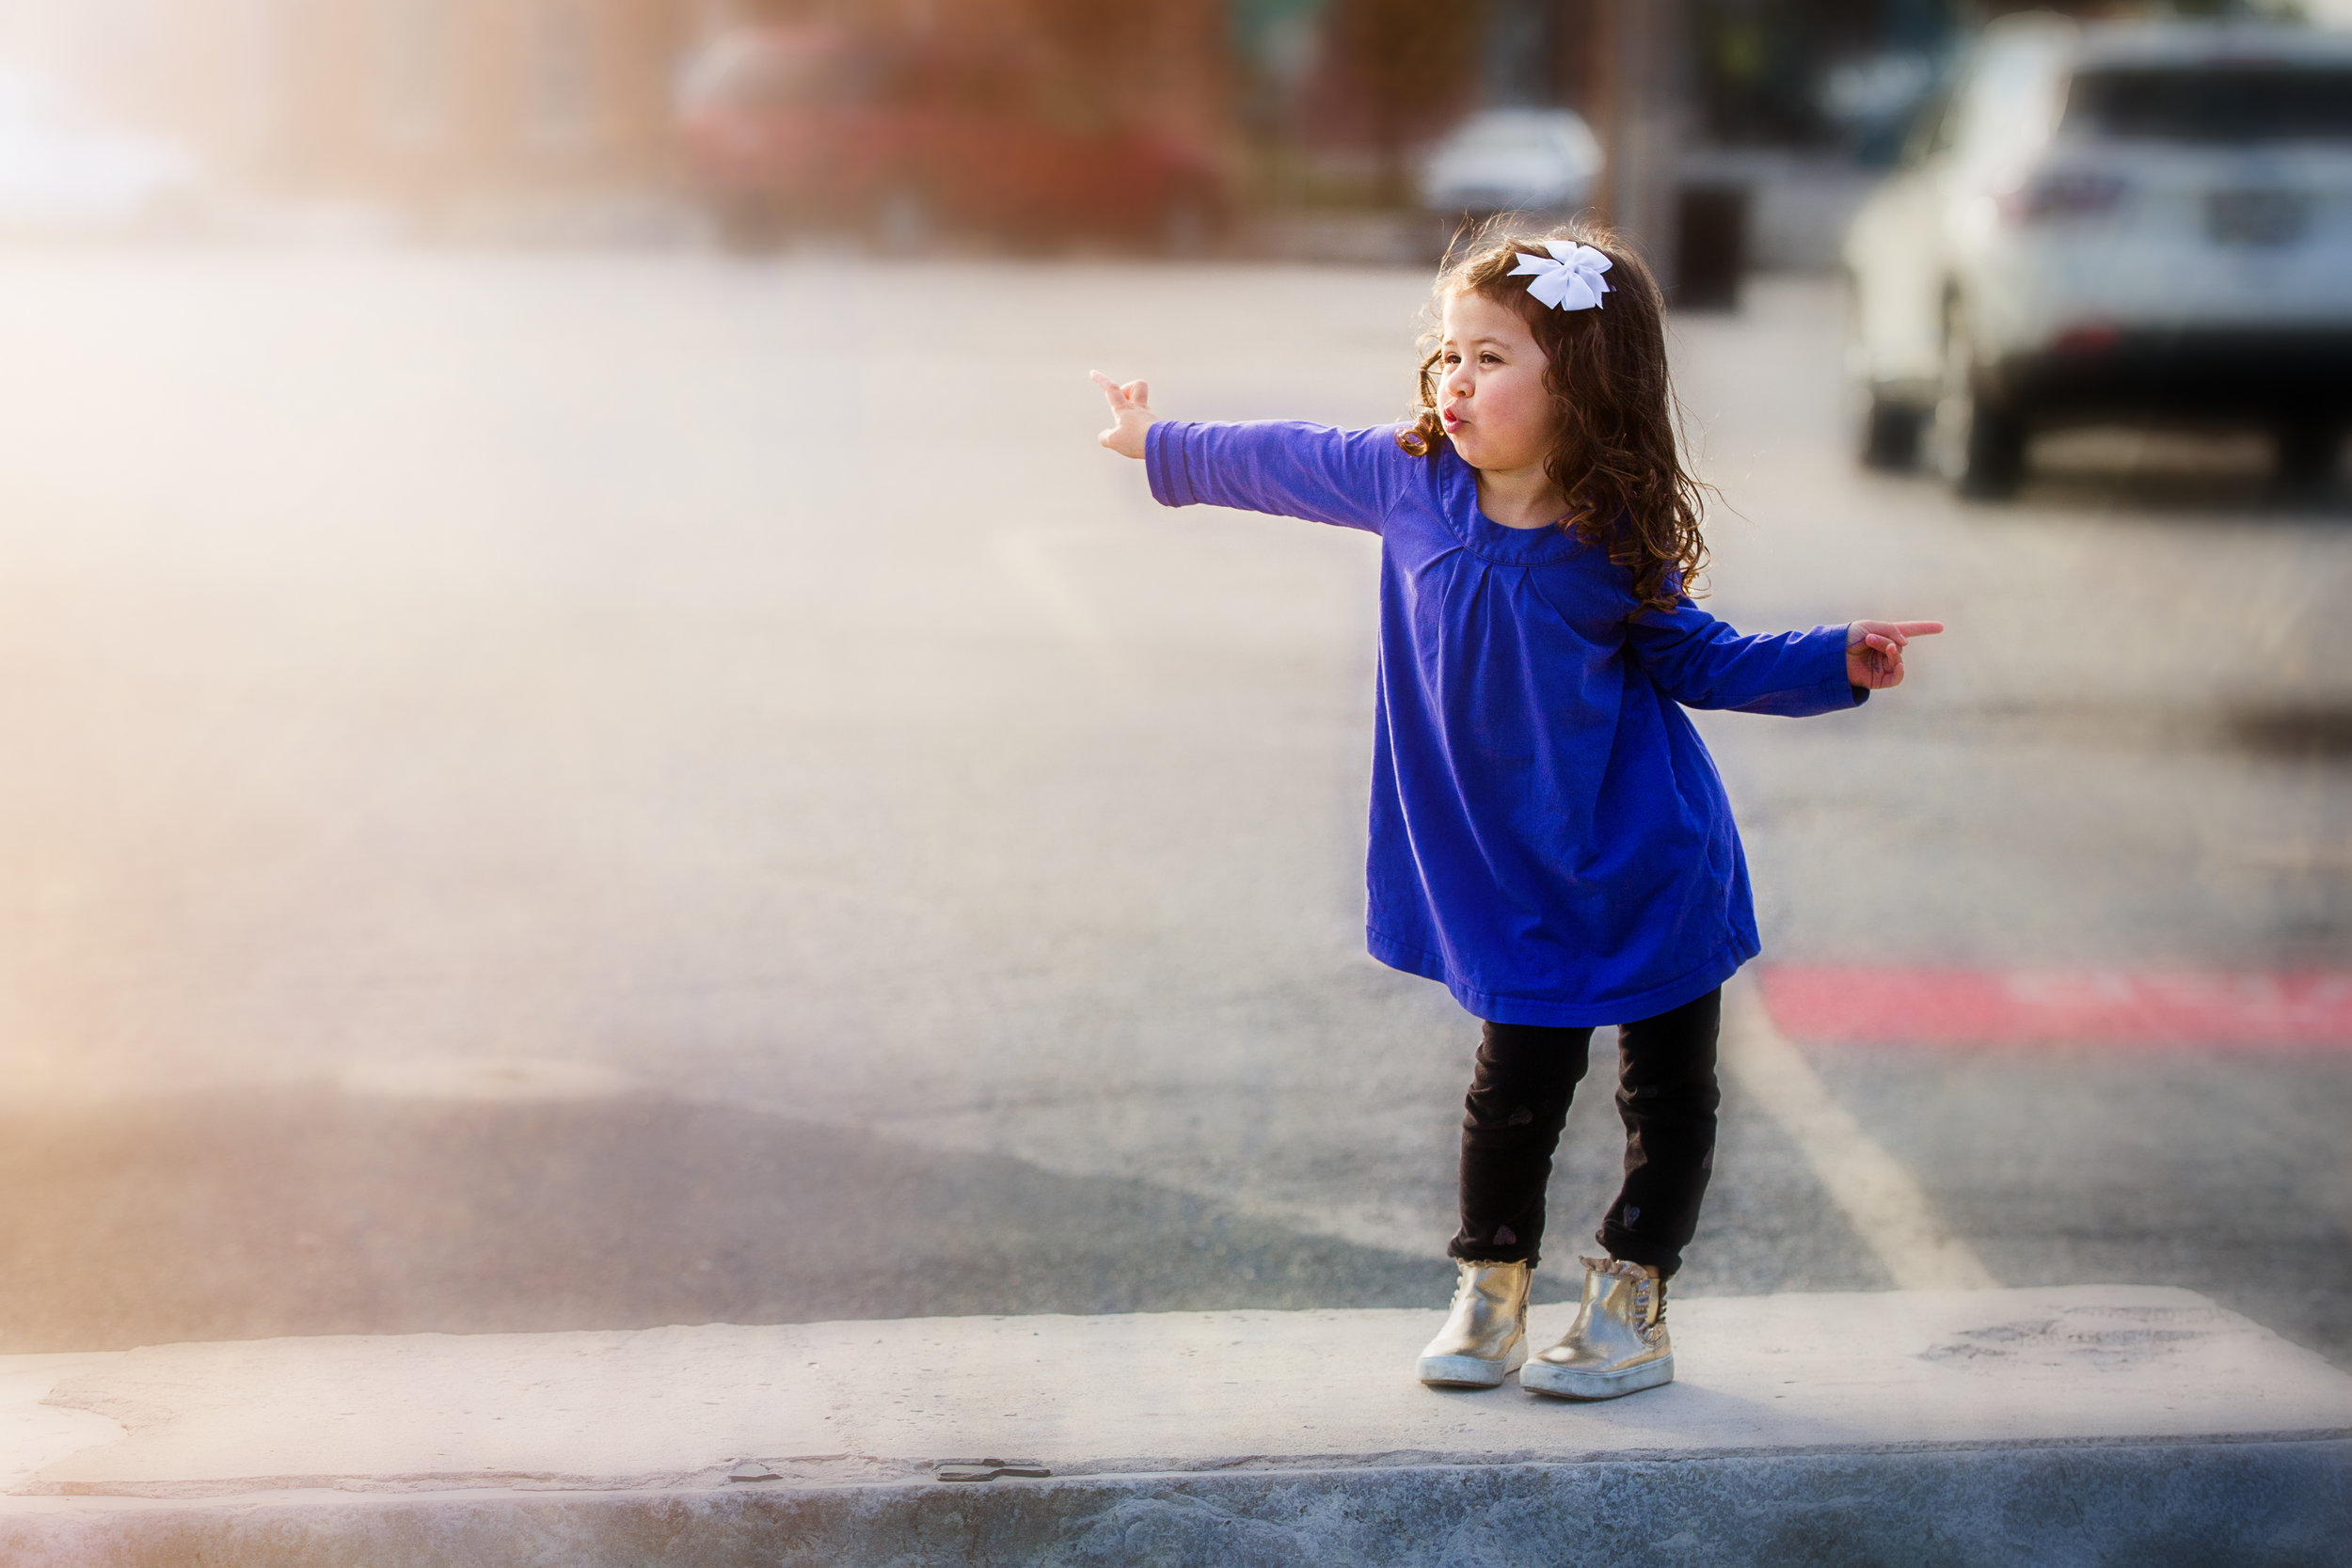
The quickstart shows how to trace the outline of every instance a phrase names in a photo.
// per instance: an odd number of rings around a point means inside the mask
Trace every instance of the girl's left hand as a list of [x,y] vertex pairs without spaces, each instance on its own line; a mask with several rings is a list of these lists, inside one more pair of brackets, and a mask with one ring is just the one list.
[[1902,652],[1910,638],[1938,634],[1945,629],[1941,623],[1929,621],[1897,623],[1869,620],[1850,623],[1846,660],[1849,684],[1875,690],[1898,686],[1903,678]]

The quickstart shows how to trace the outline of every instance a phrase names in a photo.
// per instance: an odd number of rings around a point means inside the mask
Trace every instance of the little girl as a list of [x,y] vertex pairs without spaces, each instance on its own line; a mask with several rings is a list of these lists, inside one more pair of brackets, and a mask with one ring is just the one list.
[[[1154,499],[1294,515],[1380,535],[1380,650],[1370,822],[1368,946],[1385,964],[1441,982],[1484,1025],[1462,1127],[1457,1290],[1447,1323],[1419,1357],[1418,1377],[1430,1386],[1492,1387],[1518,1369],[1523,1388],[1572,1399],[1613,1398],[1672,1380],[1664,1291],[1694,1230],[1714,1149],[1721,985],[1759,950],[1743,856],[1722,784],[1684,706],[1802,716],[1851,708],[1902,679],[1904,644],[1938,623],[1863,621],[1800,633],[1744,637],[1695,608],[1684,589],[1703,562],[1700,488],[1677,456],[1658,285],[1633,251],[1608,230],[1580,226],[1539,238],[1504,234],[1475,245],[1438,277],[1410,425],[1347,431],[1293,422],[1187,423],[1155,419],[1142,380],[1120,385],[1096,372],[1116,418],[1101,444],[1145,462]],[[1620,1027],[1619,1112],[1628,1134],[1624,1184],[1599,1229],[1572,1328],[1530,1360],[1524,1316],[1541,1238],[1550,1161],[1597,1024]]]

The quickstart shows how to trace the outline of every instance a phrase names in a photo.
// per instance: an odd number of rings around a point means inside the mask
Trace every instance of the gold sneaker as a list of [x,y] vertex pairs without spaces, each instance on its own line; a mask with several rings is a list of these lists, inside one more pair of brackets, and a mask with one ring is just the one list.
[[1417,1377],[1427,1386],[1455,1387],[1496,1387],[1526,1360],[1525,1320],[1533,1266],[1526,1262],[1475,1262],[1457,1259],[1459,1280],[1446,1324],[1422,1351],[1417,1365]]
[[1538,1393],[1574,1400],[1606,1400],[1669,1383],[1673,1377],[1673,1356],[1664,1321],[1666,1281],[1652,1268],[1618,1259],[1584,1258],[1585,1275],[1581,1305],[1568,1333],[1557,1343],[1525,1363],[1520,1374],[1521,1387]]

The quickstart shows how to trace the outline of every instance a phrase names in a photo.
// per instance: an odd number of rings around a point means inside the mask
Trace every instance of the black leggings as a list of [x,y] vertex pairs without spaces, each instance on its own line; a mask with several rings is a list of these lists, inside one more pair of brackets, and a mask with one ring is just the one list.
[[[1621,1026],[1617,1108],[1627,1132],[1624,1182],[1596,1238],[1611,1256],[1674,1274],[1693,1233],[1711,1168],[1720,1095],[1715,1074],[1722,993],[1719,990],[1657,1017]],[[1535,1261],[1539,1255],[1550,1164],[1575,1088],[1586,1069],[1592,1028],[1488,1023],[1485,1024],[1464,1117],[1460,1161],[1461,1228],[1448,1248],[1454,1258],[1476,1261]]]

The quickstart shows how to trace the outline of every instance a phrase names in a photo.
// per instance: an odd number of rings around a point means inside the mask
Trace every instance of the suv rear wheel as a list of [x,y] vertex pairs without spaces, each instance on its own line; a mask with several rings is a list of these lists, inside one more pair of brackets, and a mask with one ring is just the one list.
[[1947,308],[1942,379],[1938,400],[1931,416],[1928,436],[1935,468],[1960,496],[1995,500],[2012,496],[2023,480],[2027,429],[2023,410],[1997,402],[1986,394],[1963,304],[1956,298]]
[[1918,409],[1890,401],[1866,389],[1856,393],[1859,409],[1857,417],[1857,454],[1864,467],[1887,471],[1907,471],[1917,465],[1923,419]]
[[2309,491],[2323,489],[2334,479],[2339,465],[2343,432],[2332,419],[2291,416],[2280,420],[2275,431],[2276,472],[2280,483],[2295,490]]
[[1883,395],[1869,372],[1867,327],[1861,308],[1861,281],[1849,270],[1845,281],[1848,355],[1847,378],[1847,407],[1855,458],[1866,467],[1886,471],[1908,471],[1917,466],[1924,414],[1915,404],[1896,402]]

